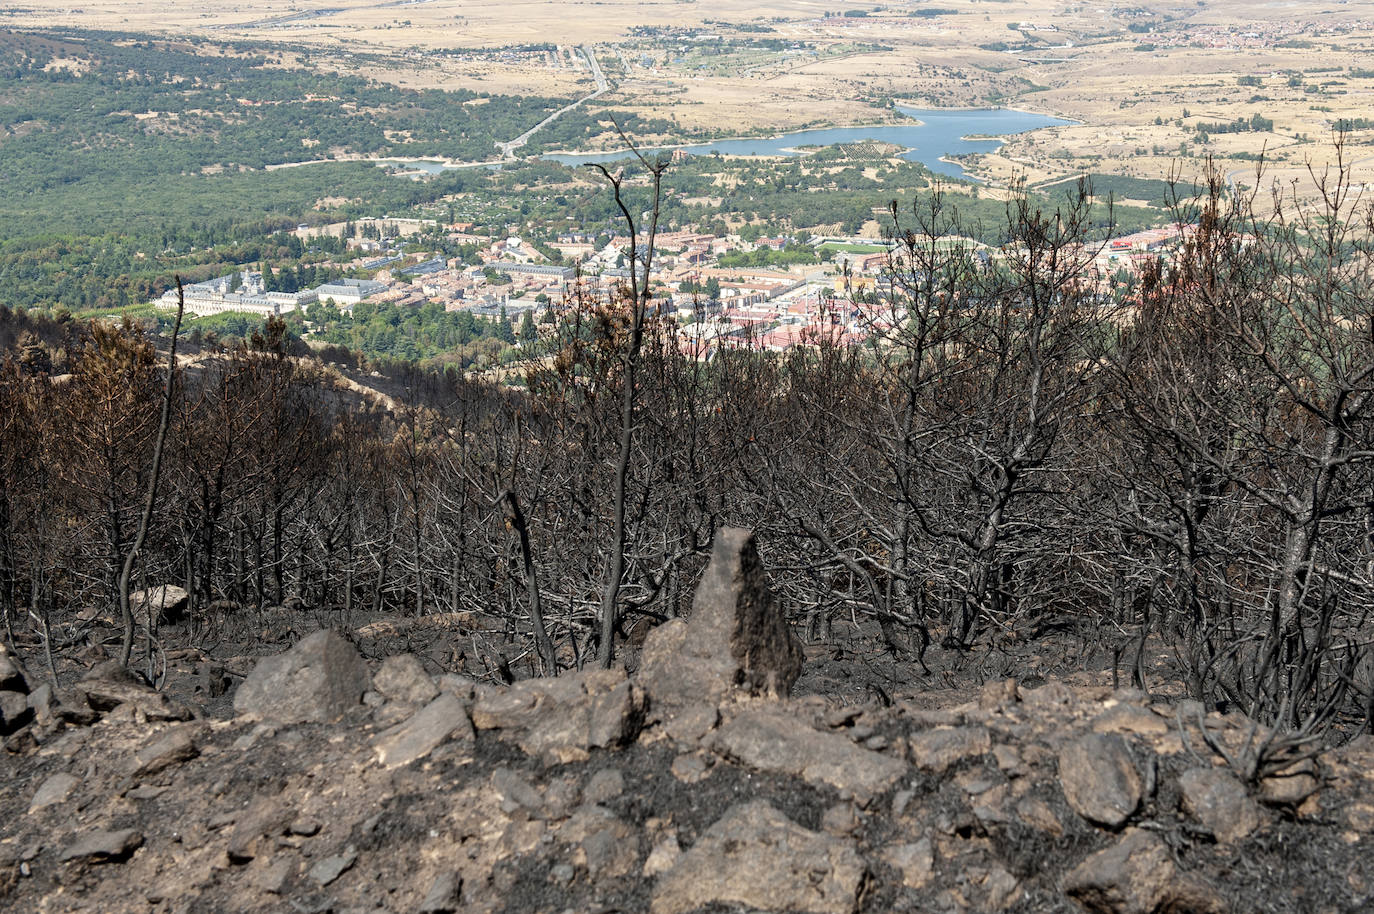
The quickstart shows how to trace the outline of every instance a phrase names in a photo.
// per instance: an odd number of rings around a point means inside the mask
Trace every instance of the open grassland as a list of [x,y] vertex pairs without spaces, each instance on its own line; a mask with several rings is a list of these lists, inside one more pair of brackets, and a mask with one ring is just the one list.
[[[361,3],[356,0],[264,0],[218,5],[167,0],[108,0],[72,11],[70,0],[26,0],[0,7],[0,27],[97,29],[184,34],[217,42],[250,41],[305,48],[304,53],[281,53],[281,65],[365,76],[408,88],[461,88],[479,92],[577,98],[595,91],[596,82],[580,48],[590,48],[611,83],[600,103],[661,120],[684,133],[765,133],[819,125],[891,123],[898,117],[889,101],[934,105],[1008,105],[1076,119],[1082,123],[1014,138],[1000,153],[970,163],[993,184],[1052,181],[1090,172],[1161,180],[1178,171],[1195,180],[1210,156],[1224,173],[1245,167],[1260,151],[1285,179],[1332,160],[1331,130],[1343,120],[1354,121],[1345,156],[1354,162],[1374,156],[1374,124],[1360,125],[1374,110],[1374,15],[1365,4],[1305,0],[1260,6],[1238,0],[1212,0],[1189,6],[1146,0],[1131,6],[1102,6],[1055,0],[899,0],[860,7],[808,0],[663,2],[516,0],[432,0],[428,2]],[[1260,129],[1218,133],[1213,127],[1258,118]],[[671,130],[644,140],[672,141]],[[615,140],[609,131],[590,147]]]

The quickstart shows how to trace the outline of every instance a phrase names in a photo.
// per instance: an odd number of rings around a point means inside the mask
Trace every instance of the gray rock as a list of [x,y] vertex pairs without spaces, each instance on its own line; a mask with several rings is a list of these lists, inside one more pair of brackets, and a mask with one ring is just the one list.
[[520,775],[507,767],[502,766],[494,770],[492,777],[492,788],[501,799],[501,810],[508,814],[522,811],[531,818],[543,818],[543,799],[538,790]]
[[113,831],[98,830],[87,833],[61,853],[60,860],[66,862],[79,860],[92,863],[122,862],[130,857],[144,842],[143,834],[131,829]]
[[357,858],[357,854],[350,848],[344,854],[331,856],[323,859],[314,864],[308,872],[308,876],[322,887],[329,885],[353,866]]
[[1087,821],[1110,828],[1118,828],[1136,811],[1143,795],[1144,783],[1124,739],[1118,735],[1090,734],[1067,743],[1059,754],[1059,777],[1066,798],[1073,809]]
[[373,680],[373,688],[388,700],[403,702],[413,705],[423,705],[433,700],[439,694],[439,689],[430,675],[426,672],[420,659],[412,654],[400,654],[385,658]]
[[767,583],[751,530],[724,527],[717,532],[712,557],[696,591],[690,621],[672,620],[648,634],[641,657],[639,679],[649,693],[654,715],[687,701],[714,703],[738,689],[757,694],[786,696],[801,672],[803,653]]
[[150,613],[161,623],[175,624],[184,620],[189,603],[189,594],[184,588],[169,584],[163,584],[154,587],[132,592],[130,596],[130,607],[135,620],[141,623],[146,623]]
[[457,873],[448,872],[442,874],[435,879],[417,911],[417,914],[457,914],[462,905],[461,897],[463,880]]
[[258,855],[258,844],[260,840],[269,837],[274,838],[284,833],[296,817],[295,811],[279,799],[265,796],[258,798],[247,810],[235,818],[234,828],[230,835],[226,851],[231,863],[246,863]]
[[711,826],[673,868],[656,881],[651,904],[652,914],[683,914],[711,904],[734,905],[773,911],[784,910],[822,914],[850,914],[855,909],[866,869],[851,840],[812,832],[797,825],[768,803],[760,800],[737,805]]
[[194,717],[193,711],[187,706],[153,689],[142,679],[115,661],[109,661],[92,668],[74,689],[84,697],[86,704],[95,711],[107,712],[124,705],[129,705],[146,719],[152,721],[187,721]]
[[282,894],[294,872],[294,867],[291,861],[286,859],[275,859],[267,862],[250,873],[250,879],[254,886],[260,890],[272,894]]
[[934,874],[934,856],[933,845],[929,838],[922,838],[915,842],[890,845],[882,851],[881,858],[901,874],[903,883],[907,888],[918,889],[929,883]]
[[644,696],[621,670],[587,670],[554,678],[523,680],[503,692],[484,694],[472,708],[472,722],[478,729],[505,731],[530,755],[544,755],[561,762],[583,761],[587,758],[589,749],[619,747],[632,742],[639,733],[643,720]]
[[903,761],[859,747],[839,732],[813,730],[794,716],[775,710],[759,710],[740,714],[717,731],[713,744],[716,750],[756,770],[799,776],[809,783],[830,786],[849,793],[864,806],[875,796],[892,787],[906,772],[908,767]]
[[151,741],[137,751],[131,774],[135,777],[149,776],[194,758],[199,754],[199,748],[196,743],[193,726],[182,726],[169,730]]
[[1094,914],[1153,914],[1164,911],[1185,911],[1191,914],[1220,914],[1227,908],[1213,890],[1185,874],[1180,874],[1168,847],[1155,833],[1129,828],[1115,845],[1089,856],[1064,878],[1063,887],[1067,893]]
[[604,804],[621,795],[624,790],[624,776],[618,768],[610,767],[598,770],[589,781],[583,793],[584,802],[595,804]]
[[335,632],[322,630],[305,638],[285,653],[262,659],[238,689],[234,698],[234,710],[241,714],[253,714],[282,723],[334,720],[358,705],[369,686],[369,676],[365,664],[354,646]]
[[1313,759],[1303,759],[1264,777],[1260,782],[1260,799],[1265,803],[1278,806],[1298,806],[1320,788],[1319,770]]
[[1179,779],[1183,809],[1197,822],[1212,832],[1219,843],[1228,844],[1244,839],[1262,824],[1262,817],[1258,804],[1249,796],[1243,784],[1228,772],[1213,768],[1194,768],[1183,773]]
[[915,734],[910,739],[910,753],[913,763],[918,767],[937,774],[943,773],[964,759],[981,757],[991,751],[991,739],[987,730],[981,727],[956,727],[928,730]]
[[68,773],[60,772],[48,777],[34,794],[29,807],[29,813],[33,813],[50,806],[65,802],[79,782],[78,778]]
[[27,694],[15,691],[0,691],[0,734],[8,735],[16,732],[33,720],[34,714],[33,710],[29,707]]
[[9,691],[27,694],[31,691],[32,685],[22,663],[9,649],[7,645],[0,645],[0,691]]
[[408,720],[378,735],[372,744],[383,767],[392,768],[402,766],[424,757],[450,738],[473,740],[474,732],[462,702],[452,693],[444,692]]

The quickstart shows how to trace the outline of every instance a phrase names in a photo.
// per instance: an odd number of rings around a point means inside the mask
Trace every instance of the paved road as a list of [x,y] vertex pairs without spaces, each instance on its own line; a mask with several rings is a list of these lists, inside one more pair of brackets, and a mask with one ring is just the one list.
[[607,92],[611,87],[591,47],[584,45],[579,48],[588,63],[597,86],[596,91],[551,114],[523,134],[511,141],[496,144],[500,150],[504,159],[509,160],[515,158],[515,150],[522,148],[534,134],[566,113],[580,106],[585,102],[594,99]]

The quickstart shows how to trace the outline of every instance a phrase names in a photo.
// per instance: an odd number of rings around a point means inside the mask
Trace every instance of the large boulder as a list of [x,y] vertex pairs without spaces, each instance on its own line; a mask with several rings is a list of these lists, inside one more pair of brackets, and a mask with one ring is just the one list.
[[794,823],[766,801],[758,800],[735,806],[716,822],[655,886],[651,906],[652,914],[682,914],[716,904],[774,911],[783,910],[824,914],[848,914],[855,910],[866,869],[851,840],[810,831]]
[[135,620],[146,623],[147,619],[151,616],[161,623],[175,624],[184,620],[189,604],[189,594],[187,590],[175,585],[163,584],[130,593],[130,607]]
[[646,639],[641,658],[639,679],[649,694],[654,715],[666,719],[665,710],[706,702],[713,704],[738,689],[757,694],[785,697],[801,672],[803,653],[767,583],[752,531],[739,528],[723,528],[717,532],[711,560],[697,588],[690,621],[673,620],[655,629]]
[[489,693],[480,698],[472,709],[472,722],[478,730],[497,730],[517,742],[526,753],[566,762],[587,759],[589,749],[620,747],[633,741],[639,732],[643,717],[643,695],[621,670],[586,670],[557,677],[525,680],[502,692]]
[[321,630],[305,638],[285,653],[262,659],[234,695],[234,709],[239,714],[252,714],[281,723],[334,720],[359,705],[370,684],[369,674],[357,648],[334,631]]

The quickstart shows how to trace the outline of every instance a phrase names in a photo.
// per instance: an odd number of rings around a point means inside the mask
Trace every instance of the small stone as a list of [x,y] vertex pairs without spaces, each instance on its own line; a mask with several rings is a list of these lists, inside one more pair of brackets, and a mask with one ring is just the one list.
[[462,905],[461,899],[463,880],[457,873],[444,872],[435,879],[417,911],[417,914],[457,914]]
[[312,837],[320,832],[322,827],[320,822],[313,818],[307,816],[297,817],[288,827],[287,830],[288,834],[305,837]]
[[677,756],[673,761],[670,767],[670,771],[675,778],[684,783],[690,784],[699,782],[709,776],[710,770],[706,760],[698,753],[688,753]]
[[1117,704],[1097,716],[1091,723],[1091,728],[1094,732],[1107,733],[1134,734],[1147,737],[1159,737],[1168,734],[1172,728],[1170,722],[1147,708],[1131,704]]
[[257,845],[262,838],[274,838],[282,834],[296,816],[295,811],[279,800],[263,796],[257,799],[249,809],[233,818],[234,826],[227,845],[227,854],[231,863],[246,863],[258,855]]
[[44,808],[64,802],[70,795],[79,782],[78,778],[65,772],[61,772],[49,776],[37,790],[31,801],[28,812],[31,814]]
[[618,768],[608,767],[597,771],[589,781],[583,793],[585,802],[595,804],[604,804],[621,795],[624,790],[624,776]]
[[30,682],[21,662],[9,649],[7,645],[0,645],[0,691],[11,691],[26,694],[30,692],[31,688]]
[[1183,809],[1200,824],[1212,832],[1219,843],[1228,844],[1242,840],[1258,828],[1262,821],[1259,806],[1248,794],[1243,784],[1229,773],[1216,769],[1193,768],[1183,773],[1179,778]]
[[81,860],[93,863],[121,862],[129,858],[144,842],[143,834],[131,829],[112,831],[98,830],[87,833],[61,853],[60,858],[62,862]]
[[814,730],[791,715],[775,710],[758,710],[741,714],[717,731],[713,745],[720,752],[757,770],[799,776],[812,785],[824,785],[848,792],[862,805],[889,789],[907,773],[907,765],[903,761],[857,746],[840,732]]
[[565,863],[559,863],[550,868],[550,878],[555,882],[561,885],[567,885],[574,879],[575,871],[573,867]]
[[1317,766],[1311,759],[1305,759],[1294,763],[1262,779],[1260,783],[1260,799],[1267,804],[1296,807],[1319,789],[1320,785]]
[[765,801],[758,800],[733,807],[708,829],[672,869],[657,880],[651,904],[652,914],[682,914],[715,904],[773,910],[792,910],[823,914],[852,914],[866,869],[851,840],[808,831],[794,823]]
[[663,724],[669,737],[679,744],[690,746],[699,742],[719,724],[719,710],[715,705],[704,703],[689,703],[679,708],[672,708]]
[[1120,827],[1137,809],[1143,795],[1144,783],[1124,740],[1119,735],[1089,734],[1066,744],[1059,754],[1059,777],[1066,798],[1073,809],[1087,821],[1113,829]]
[[1013,677],[1000,680],[990,681],[982,686],[979,699],[979,709],[986,711],[995,711],[1015,704],[1021,701],[1017,682]]
[[1067,893],[1094,914],[1153,914],[1164,911],[1186,911],[1192,914],[1220,914],[1227,907],[1214,892],[1191,878],[1178,872],[1171,851],[1158,836],[1143,830],[1129,828],[1115,845],[1089,856],[1064,878],[1063,885]]
[[8,735],[16,732],[30,722],[34,715],[33,710],[29,707],[28,694],[14,691],[0,691],[0,734]]
[[199,753],[194,734],[190,726],[183,726],[168,731],[153,740],[137,751],[131,774],[135,777],[144,777],[156,774],[170,767],[181,764],[196,757]]
[[502,811],[508,814],[523,810],[531,818],[541,817],[543,801],[539,791],[517,773],[506,767],[497,767],[492,776],[492,787],[502,799],[501,804]]
[[474,733],[465,708],[460,700],[451,693],[445,691],[406,721],[384,732],[374,739],[373,746],[383,767],[392,768],[403,766],[426,756],[441,744],[452,737],[464,740],[473,740]]
[[309,877],[322,887],[329,885],[355,864],[357,854],[350,849],[343,854],[331,856],[317,862],[308,872]]
[[439,694],[439,688],[425,670],[422,661],[413,654],[401,654],[385,658],[373,680],[373,688],[387,699],[417,706],[427,704]]
[[828,807],[822,815],[821,824],[821,829],[827,833],[840,836],[852,834],[858,829],[860,822],[856,811],[852,803],[840,803]]
[[981,757],[991,751],[991,739],[987,730],[981,727],[957,727],[925,731],[911,736],[909,748],[912,760],[917,767],[940,775],[964,759]]
[[253,885],[260,890],[272,894],[282,894],[295,870],[290,860],[284,859],[277,859],[268,862],[259,868],[250,871],[250,879]]
[[914,889],[922,888],[932,879],[934,872],[934,852],[932,843],[929,838],[923,838],[915,842],[890,845],[882,851],[882,859],[899,872],[906,887]]
[[642,871],[644,877],[650,878],[671,870],[676,864],[681,855],[681,849],[675,833],[671,833],[666,835],[654,845],[647,858]]

